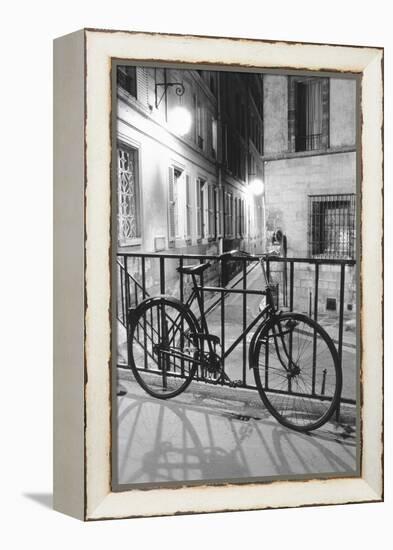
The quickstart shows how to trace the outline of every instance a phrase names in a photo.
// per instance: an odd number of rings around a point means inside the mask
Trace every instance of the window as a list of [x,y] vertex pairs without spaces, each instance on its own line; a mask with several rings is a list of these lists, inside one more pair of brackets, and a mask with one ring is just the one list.
[[206,182],[202,178],[198,178],[196,182],[196,206],[197,228],[197,239],[200,239],[204,237],[204,187]]
[[197,238],[199,239],[203,238],[212,239],[216,236],[215,226],[216,222],[215,191],[214,185],[201,178],[198,178],[196,188],[196,203],[197,225]]
[[291,151],[308,151],[324,149],[328,148],[329,136],[329,78],[307,78],[289,77],[288,125],[290,148]]
[[322,126],[322,94],[321,81],[318,79],[305,82],[298,82],[296,85],[296,151],[316,150],[321,148]]
[[215,209],[214,188],[214,184],[209,184],[207,190],[208,194],[207,195],[207,202],[208,224],[208,228],[207,237],[212,240],[215,236],[215,222],[216,214]]
[[233,235],[233,197],[231,193],[227,192],[225,194],[225,236],[228,237]]
[[239,233],[241,237],[245,237],[245,200],[243,199],[239,199],[240,203],[239,218]]
[[120,246],[140,243],[141,234],[140,211],[140,197],[137,167],[137,151],[122,144],[118,144],[117,156],[118,162],[118,185],[117,208],[118,234],[118,242]]
[[313,257],[335,258],[354,258],[355,252],[355,194],[337,194],[335,195],[317,195],[309,196],[309,255]]
[[136,98],[136,88],[137,90],[136,81],[136,67],[130,66],[117,66],[117,84],[131,95]]
[[201,105],[198,100],[197,105],[197,144],[199,148],[203,150],[204,148],[204,139],[203,116],[204,114],[203,109]]
[[216,95],[216,91],[215,76],[217,76],[213,73],[214,74],[210,74],[209,82],[209,86],[211,91],[214,95]]
[[222,193],[218,187],[216,187],[215,190],[215,218],[216,216],[215,225],[215,231],[216,237],[222,237]]
[[213,118],[212,119],[212,154],[213,158],[217,158],[217,120]]
[[173,167],[169,167],[168,190],[168,239],[170,244],[175,242],[176,239],[184,238],[186,231],[186,216],[183,214],[187,211],[186,202],[186,198],[184,195],[184,190],[182,184],[183,179],[181,170]]
[[186,174],[186,239],[189,240],[191,239],[191,221],[192,217],[191,196],[191,179],[189,175],[190,174]]

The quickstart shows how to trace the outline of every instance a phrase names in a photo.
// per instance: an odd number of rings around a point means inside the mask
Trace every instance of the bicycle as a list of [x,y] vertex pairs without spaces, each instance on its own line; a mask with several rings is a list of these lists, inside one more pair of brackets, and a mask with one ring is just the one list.
[[[265,290],[246,290],[201,286],[196,279],[211,266],[210,262],[176,268],[180,274],[192,276],[192,290],[185,304],[172,296],[162,295],[146,298],[135,308],[129,310],[127,331],[129,363],[136,380],[147,393],[156,398],[165,399],[177,396],[187,388],[197,373],[198,381],[216,384],[225,384],[235,387],[241,385],[241,381],[231,380],[224,369],[224,361],[244,337],[254,329],[249,348],[249,367],[253,370],[255,382],[261,399],[268,410],[281,424],[296,431],[307,432],[319,428],[331,418],[339,404],[342,386],[342,373],[336,348],[327,332],[316,322],[306,315],[292,311],[284,312],[278,309],[275,302],[275,286],[269,282],[264,263],[268,255],[257,256],[237,251],[231,251],[218,257],[235,259],[242,256],[247,260],[258,261],[262,269]],[[236,340],[225,350],[218,336],[210,333],[204,312],[202,293],[210,291],[233,293],[259,294],[265,296],[265,304]],[[196,306],[197,314],[191,309]]]

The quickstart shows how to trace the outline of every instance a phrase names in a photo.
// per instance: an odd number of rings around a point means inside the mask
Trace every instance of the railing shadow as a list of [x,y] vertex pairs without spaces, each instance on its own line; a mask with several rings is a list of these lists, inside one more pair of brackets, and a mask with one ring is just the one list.
[[228,403],[225,411],[222,401],[217,404],[214,398],[205,399],[199,406],[192,402],[162,401],[129,393],[118,401],[117,458],[118,485],[129,484],[209,480],[235,480],[281,476],[285,477],[308,474],[343,473],[354,474],[356,461],[356,442],[350,438],[341,438],[341,432],[328,427],[309,435],[296,433],[279,425],[262,406],[257,417],[240,412],[228,412]]

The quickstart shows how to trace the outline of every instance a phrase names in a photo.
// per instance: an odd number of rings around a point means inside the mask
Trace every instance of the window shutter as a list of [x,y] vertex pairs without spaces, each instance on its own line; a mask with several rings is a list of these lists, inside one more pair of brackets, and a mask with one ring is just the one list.
[[202,216],[201,209],[201,184],[199,179],[197,179],[196,182],[196,208],[197,230],[197,237],[199,240],[202,236],[202,225],[201,221]]
[[229,229],[229,233],[232,237],[233,235],[233,196],[230,192],[229,197],[229,204],[230,216]]
[[215,187],[214,194],[214,209],[215,227],[214,233],[216,238],[220,237],[219,236],[220,231],[219,226],[219,189]]
[[186,238],[189,239],[191,238],[191,214],[192,210],[191,207],[191,203],[190,196],[191,198],[190,187],[190,178],[189,174],[186,174]]
[[210,185],[206,183],[205,181],[202,189],[203,203],[203,226],[202,233],[204,238],[209,238],[210,236],[209,225],[209,191]]
[[224,228],[224,232],[225,236],[227,236],[229,232],[229,226],[228,222],[229,218],[229,195],[226,191],[225,196],[225,209]]
[[243,198],[242,200],[241,207],[242,209],[241,216],[241,224],[240,229],[242,236],[243,238],[246,232],[246,226],[245,222],[246,214],[245,202]]
[[175,206],[174,183],[174,171],[173,167],[169,167],[168,190],[168,237],[169,243],[173,243],[175,240]]
[[217,237],[222,237],[223,233],[223,197],[222,190],[220,189],[216,189],[216,193],[217,199],[216,203],[217,213]]
[[137,98],[146,108],[148,105],[148,83],[147,72],[145,68],[141,67],[137,67],[136,71],[137,89]]
[[209,220],[208,235],[209,238],[213,238],[214,234],[214,188],[212,184],[209,184],[208,189],[208,216]]

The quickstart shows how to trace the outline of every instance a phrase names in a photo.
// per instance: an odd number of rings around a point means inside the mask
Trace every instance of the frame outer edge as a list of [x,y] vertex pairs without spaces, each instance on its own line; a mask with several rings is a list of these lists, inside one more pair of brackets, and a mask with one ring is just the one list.
[[54,40],[54,105],[53,109],[54,123],[54,201],[53,205],[54,225],[53,245],[54,263],[54,313],[53,422],[53,483],[54,491],[53,506],[55,510],[80,519],[85,519],[84,398],[84,281],[84,211],[85,151],[85,78],[84,47],[85,33],[81,30]]

